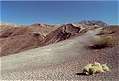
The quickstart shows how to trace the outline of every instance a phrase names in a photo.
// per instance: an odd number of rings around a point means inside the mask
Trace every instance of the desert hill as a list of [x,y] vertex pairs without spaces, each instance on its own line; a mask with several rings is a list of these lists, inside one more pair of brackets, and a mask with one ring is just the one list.
[[[111,26],[107,27],[97,27],[86,29],[85,32],[83,30],[83,34],[77,33],[77,31],[81,31],[79,30],[81,29],[76,27],[76,32],[71,33],[70,29],[68,30],[67,31],[68,32],[70,33],[72,37],[68,39],[66,38],[62,41],[59,42],[57,41],[50,42],[48,45],[29,50],[14,54],[6,56],[1,57],[1,65],[2,63],[1,70],[1,78],[4,80],[13,80],[17,79],[22,80],[31,80],[29,79],[36,80],[64,80],[62,79],[69,80],[76,80],[80,81],[85,80],[90,80],[90,81],[94,80],[99,81],[97,80],[108,81],[117,81],[118,79],[118,67],[119,41],[119,35],[118,37],[119,31],[119,26]],[[110,72],[93,75],[90,76],[80,75],[81,71],[82,73],[82,68],[88,63],[92,63],[96,61],[102,63],[107,63],[111,70]],[[55,31],[62,32],[62,28],[64,29],[65,27],[65,33],[66,31],[66,26],[66,25],[57,30],[57,29],[52,33],[56,32],[51,36],[51,40],[49,39],[50,41],[54,40],[52,38],[54,35],[54,39],[56,40],[57,32]],[[96,46],[99,45],[103,47],[92,48],[92,46]],[[113,37],[114,40],[113,41],[111,37],[109,36]],[[70,26],[71,26],[72,29],[72,25],[67,25]],[[105,37],[109,37],[109,38],[105,38]],[[103,45],[106,44],[106,46]],[[75,36],[73,35],[76,34]],[[52,43],[54,44],[49,44]]]
[[[55,25],[39,24],[34,24],[26,26],[24,25],[11,25],[7,24],[6,26],[6,24],[0,25],[0,43],[1,51],[0,56],[2,56],[16,53],[26,50],[39,47],[40,45],[40,47],[55,43],[71,38],[82,35],[83,34],[90,30],[93,30],[97,28],[101,28],[105,27],[106,29],[108,28],[108,26],[108,25],[103,22],[99,21],[82,21],[79,23],[72,23],[60,25]],[[117,29],[117,27],[112,27],[114,28],[110,27],[112,28],[106,31],[112,31],[113,28]],[[106,27],[104,26],[107,26],[107,27]]]

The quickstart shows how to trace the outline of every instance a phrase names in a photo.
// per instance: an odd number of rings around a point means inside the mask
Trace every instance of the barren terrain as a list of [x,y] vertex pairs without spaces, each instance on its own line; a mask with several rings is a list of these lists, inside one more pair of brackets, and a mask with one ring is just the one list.
[[[119,43],[118,45],[119,39],[119,35],[118,37],[119,31],[119,27],[117,26],[107,28],[99,27],[90,28],[90,27],[85,29],[85,33],[84,31],[78,33],[71,31],[67,29],[68,31],[65,30],[66,33],[63,33],[63,36],[66,35],[63,40],[59,39],[59,37],[63,37],[61,35],[57,37],[57,32],[61,33],[64,30],[59,29],[49,33],[45,38],[41,39],[46,41],[45,42],[43,41],[44,45],[42,45],[39,47],[33,49],[22,51],[18,53],[13,54],[8,53],[5,57],[3,54],[1,58],[0,56],[1,62],[1,79],[4,80],[65,80],[77,80],[81,81],[85,80],[96,81],[117,81],[119,76],[119,69],[118,64],[119,60]],[[107,63],[111,70],[110,72],[87,76],[85,75],[81,75],[82,69],[85,65],[89,63],[93,63],[94,62]],[[114,38],[114,42],[117,42],[116,45],[108,46],[110,47],[98,48],[90,48],[90,46],[94,45],[95,39],[99,37],[100,35],[113,36]],[[70,37],[67,38],[66,32],[67,33],[70,33]],[[51,35],[53,37],[48,37]],[[28,45],[32,43],[27,43]],[[61,31],[59,31],[58,30],[62,30]],[[54,33],[55,32],[55,34],[51,34]]]

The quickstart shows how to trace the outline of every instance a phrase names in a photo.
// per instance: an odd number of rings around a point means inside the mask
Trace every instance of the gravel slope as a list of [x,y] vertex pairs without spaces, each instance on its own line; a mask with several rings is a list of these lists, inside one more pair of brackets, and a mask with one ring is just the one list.
[[[95,50],[86,48],[85,46],[90,44],[93,37],[94,39],[96,34],[98,33],[100,29],[97,29],[95,30],[90,31],[83,35],[75,38],[73,39],[63,41],[56,44],[54,44],[43,47],[38,48],[23,52],[13,55],[5,56],[0,58],[1,60],[1,78],[4,80],[14,80],[18,79],[23,80],[29,79],[36,80],[46,80],[50,79],[57,80],[65,79],[70,80],[80,80],[78,81],[87,80],[92,81],[94,80],[99,81],[97,80],[106,81],[117,81],[119,76],[118,71],[119,67],[118,69],[119,49],[118,51],[119,46],[117,46],[110,48],[101,49]],[[102,63],[107,63],[111,69],[111,72],[104,73],[98,74],[91,76],[77,75],[77,73],[81,73],[82,71],[83,66],[84,66],[88,63],[94,62],[96,61]]]

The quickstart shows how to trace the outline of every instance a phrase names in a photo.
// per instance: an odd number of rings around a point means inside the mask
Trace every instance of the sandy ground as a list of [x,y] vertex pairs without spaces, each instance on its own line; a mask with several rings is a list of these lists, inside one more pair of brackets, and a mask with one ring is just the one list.
[[[75,80],[84,81],[82,80],[91,81],[101,81],[117,81],[118,79],[119,74],[118,73],[118,66],[119,52],[118,50],[119,46],[111,47],[113,48],[108,48],[97,50],[92,50],[85,47],[87,45],[91,44],[91,41],[99,31],[101,29],[97,29],[94,31],[90,31],[85,34],[82,36],[77,37],[73,39],[63,41],[56,44],[49,45],[47,46],[34,49],[16,54],[2,57],[0,58],[1,60],[1,76],[2,80],[29,80],[27,79],[36,80],[64,80],[62,79],[69,80]],[[76,74],[82,72],[82,68],[88,63],[91,63],[96,61],[102,63],[107,63],[110,68],[111,68],[111,72],[103,73],[89,76],[81,75]]]

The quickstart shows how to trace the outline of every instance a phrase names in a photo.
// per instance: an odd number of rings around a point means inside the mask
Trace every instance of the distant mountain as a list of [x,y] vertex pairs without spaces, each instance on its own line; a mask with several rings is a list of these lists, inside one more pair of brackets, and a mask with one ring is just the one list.
[[104,27],[108,26],[105,22],[101,21],[91,20],[84,20],[78,23],[81,24],[90,26],[94,26],[95,25]]

